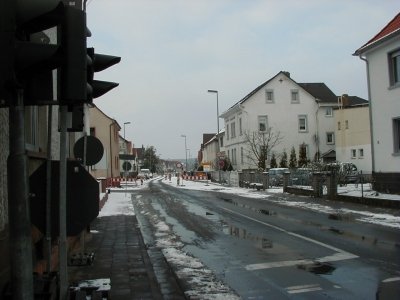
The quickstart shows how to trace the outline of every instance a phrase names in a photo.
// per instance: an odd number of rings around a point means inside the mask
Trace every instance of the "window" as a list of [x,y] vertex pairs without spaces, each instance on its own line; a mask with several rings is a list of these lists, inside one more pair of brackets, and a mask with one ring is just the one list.
[[236,159],[237,152],[235,147],[233,150],[232,148],[232,162],[235,166],[237,163],[237,157]]
[[232,122],[231,125],[231,138],[235,138],[236,137],[235,122]]
[[241,158],[241,164],[245,163],[244,162],[244,150],[242,146],[241,148],[240,154]]
[[219,137],[220,147],[223,147],[224,145],[223,140],[223,136],[221,136]]
[[266,95],[265,93],[266,97],[266,103],[273,103],[274,101],[274,94],[273,90],[269,89],[268,89],[265,91]]
[[338,122],[338,130],[341,130],[341,122]]
[[393,119],[393,133],[394,153],[399,155],[400,153],[400,117]]
[[299,103],[299,92],[296,88],[295,90],[291,90],[291,102],[294,103]]
[[358,148],[358,157],[360,158],[364,158],[364,149],[360,148],[359,150]]
[[348,120],[345,120],[345,129],[349,129],[349,124]]
[[351,149],[351,158],[354,159],[356,158],[356,153],[357,155],[356,150],[357,149]]
[[400,50],[397,50],[389,54],[389,62],[390,82],[390,86],[395,86],[400,84]]
[[226,139],[229,140],[229,124],[227,124],[226,127]]
[[268,127],[268,120],[267,116],[258,116],[258,130],[262,132],[266,131]]
[[305,115],[299,115],[298,118],[298,126],[299,126],[298,128],[299,132],[306,132],[308,131],[307,122],[307,116]]
[[327,138],[327,144],[334,144],[335,142],[334,137],[334,133],[332,132],[327,132],[326,136]]
[[241,136],[243,134],[242,127],[242,119],[240,116],[239,121],[239,135]]
[[325,116],[328,117],[332,117],[333,115],[333,111],[332,107],[326,107],[325,112]]
[[30,107],[25,107],[25,112],[24,116],[25,120],[25,146],[27,150],[33,151],[37,151],[39,150],[38,141],[38,107],[34,106],[28,106]]

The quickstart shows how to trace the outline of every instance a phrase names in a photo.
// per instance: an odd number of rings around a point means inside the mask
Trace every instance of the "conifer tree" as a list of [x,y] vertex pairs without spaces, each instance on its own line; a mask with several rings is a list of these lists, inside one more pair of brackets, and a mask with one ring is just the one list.
[[272,168],[277,168],[277,163],[275,153],[273,153],[271,157],[270,166]]
[[307,159],[306,146],[304,142],[301,146],[300,144],[299,154],[298,167],[304,167],[306,166],[308,161]]
[[280,167],[282,168],[286,168],[288,167],[287,154],[285,149],[281,157],[280,163]]
[[293,146],[291,150],[290,156],[289,167],[290,168],[292,169],[297,167],[297,163],[296,152],[294,146]]

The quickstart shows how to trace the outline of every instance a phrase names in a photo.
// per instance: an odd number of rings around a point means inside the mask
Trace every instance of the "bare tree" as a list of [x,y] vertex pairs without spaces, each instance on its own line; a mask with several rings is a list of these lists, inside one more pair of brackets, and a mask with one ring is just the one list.
[[269,127],[267,130],[263,131],[245,132],[244,134],[246,143],[248,147],[247,159],[251,162],[253,166],[259,170],[266,170],[266,161],[270,159],[273,149],[281,142],[283,138],[279,131],[273,131],[273,127]]

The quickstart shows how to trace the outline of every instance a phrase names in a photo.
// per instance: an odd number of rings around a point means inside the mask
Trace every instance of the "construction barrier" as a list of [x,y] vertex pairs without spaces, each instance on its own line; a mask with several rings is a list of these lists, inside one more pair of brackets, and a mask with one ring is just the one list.
[[196,176],[184,175],[181,177],[185,180],[195,181],[202,180],[207,180],[207,176]]

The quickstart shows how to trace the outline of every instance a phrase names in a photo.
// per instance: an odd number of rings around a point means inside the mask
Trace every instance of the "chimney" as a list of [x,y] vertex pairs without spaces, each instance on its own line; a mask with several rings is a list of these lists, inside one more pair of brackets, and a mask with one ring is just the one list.
[[349,106],[350,102],[349,104],[349,99],[348,94],[343,94],[341,97],[342,106],[345,107]]
[[282,71],[282,73],[284,73],[289,79],[290,77],[290,72],[286,71]]

